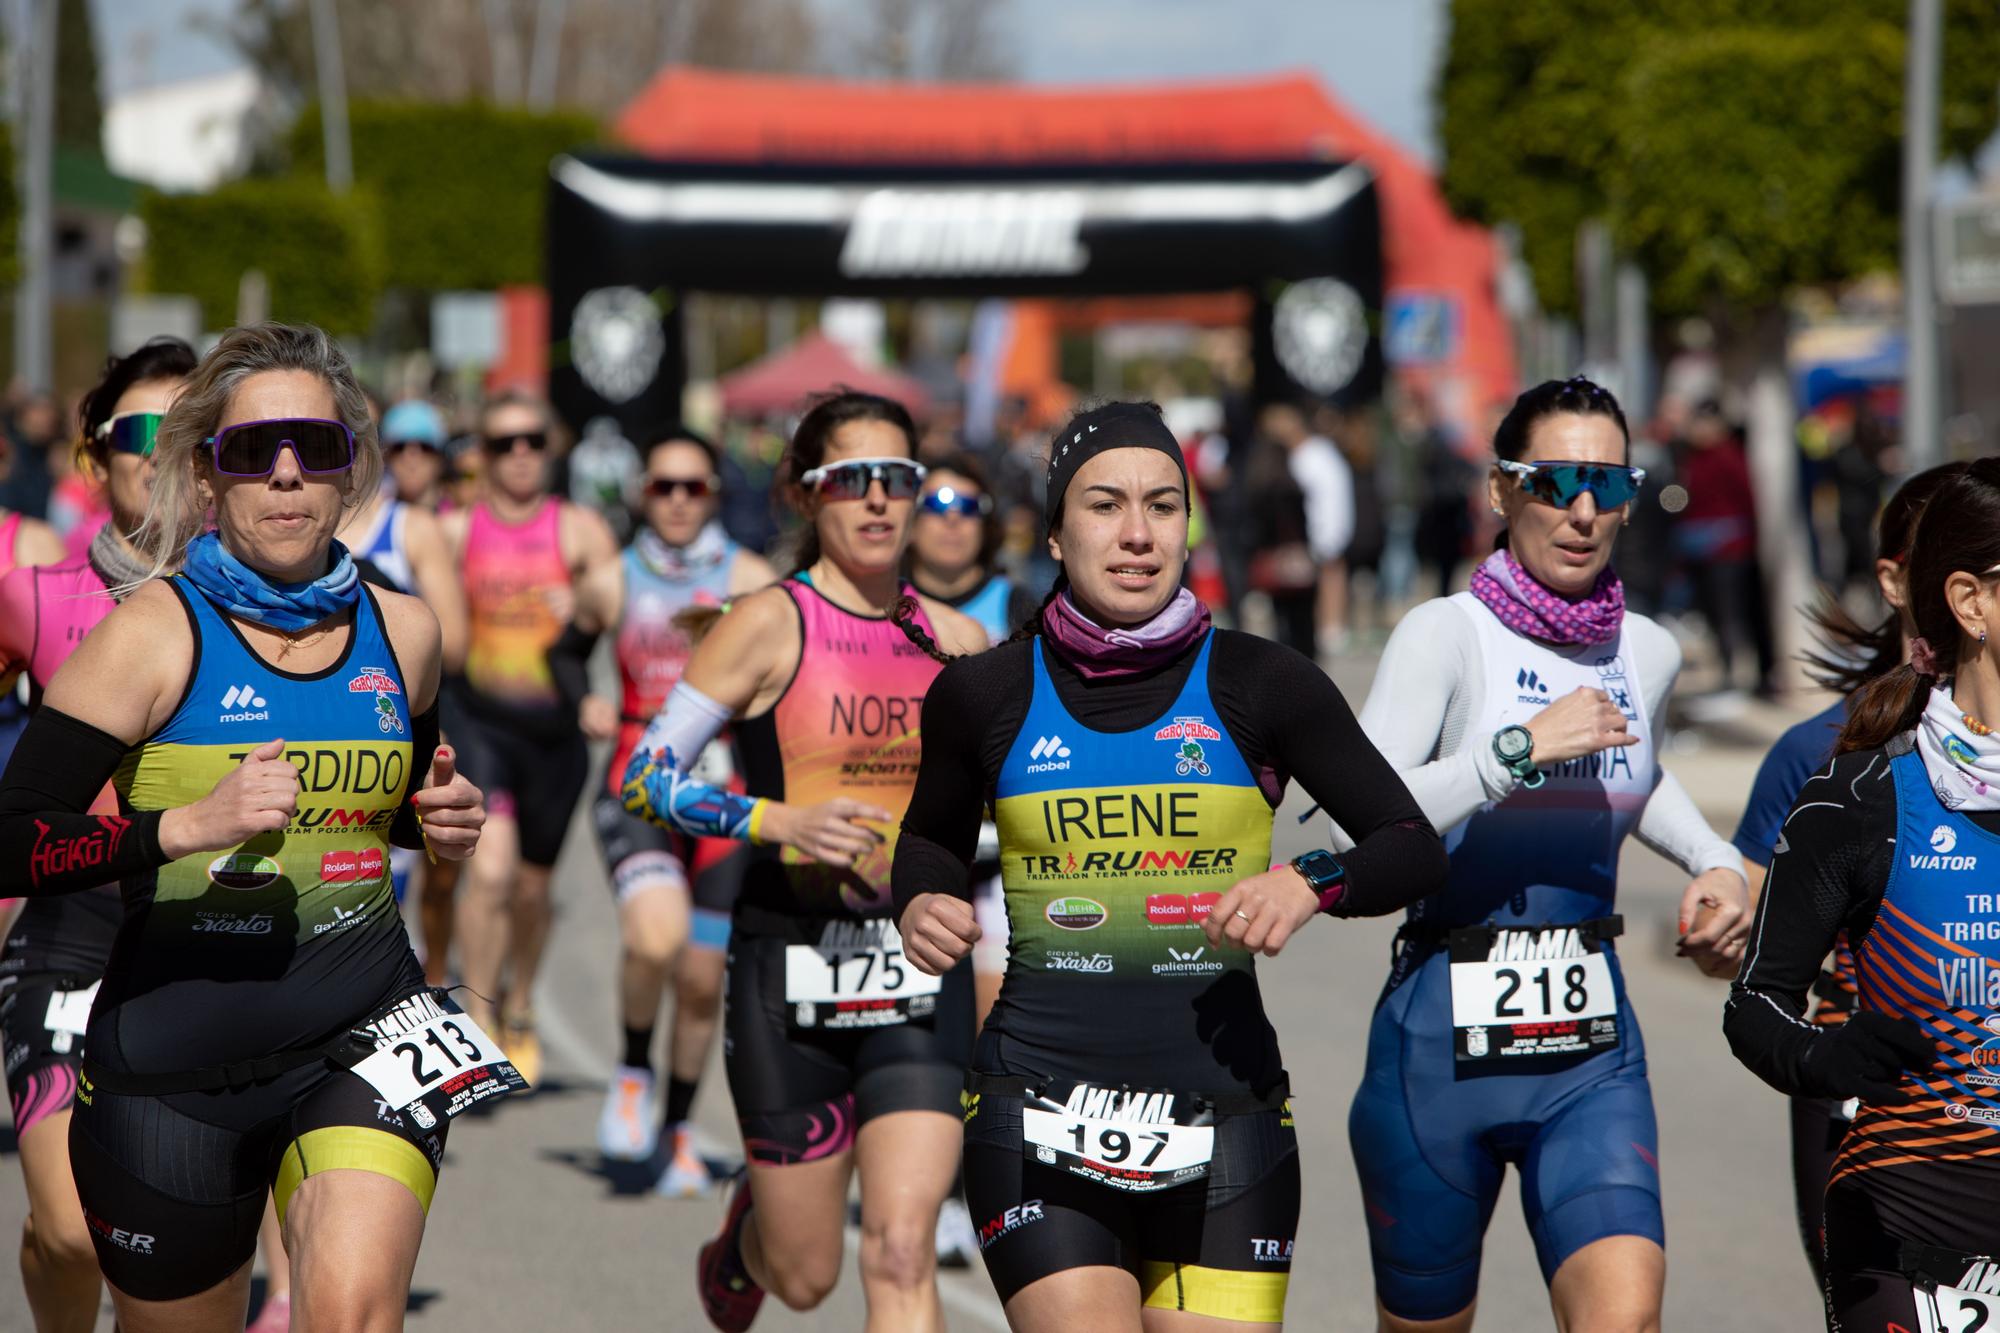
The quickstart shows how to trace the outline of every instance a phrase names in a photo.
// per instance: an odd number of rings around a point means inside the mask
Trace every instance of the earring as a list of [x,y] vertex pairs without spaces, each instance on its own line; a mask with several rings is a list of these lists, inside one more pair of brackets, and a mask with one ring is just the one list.
[[1495,505],[1491,507],[1491,513],[1496,516],[1504,517],[1504,510],[1501,506]]

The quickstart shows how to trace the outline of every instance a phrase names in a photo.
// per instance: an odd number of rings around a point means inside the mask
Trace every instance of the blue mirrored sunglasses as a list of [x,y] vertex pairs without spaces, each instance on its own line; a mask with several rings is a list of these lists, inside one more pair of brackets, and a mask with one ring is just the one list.
[[940,516],[955,514],[966,517],[982,517],[990,512],[992,501],[984,493],[968,494],[946,484],[921,497],[919,504],[923,512]]
[[1592,493],[1599,508],[1617,508],[1630,502],[1637,495],[1646,475],[1643,468],[1570,461],[1546,461],[1531,463],[1502,459],[1495,463],[1502,471],[1516,478],[1531,498],[1566,509],[1585,492]]

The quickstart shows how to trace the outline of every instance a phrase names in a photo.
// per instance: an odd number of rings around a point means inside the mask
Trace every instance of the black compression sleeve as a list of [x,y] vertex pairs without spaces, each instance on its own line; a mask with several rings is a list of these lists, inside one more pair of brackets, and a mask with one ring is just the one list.
[[892,889],[897,920],[916,896],[927,891],[971,899],[969,868],[976,851],[980,823],[990,792],[990,779],[1013,740],[1028,706],[1029,681],[1025,645],[1012,645],[953,662],[933,682],[924,699],[921,722],[922,750],[918,777],[902,825],[892,869]]
[[546,659],[559,695],[566,711],[574,713],[589,690],[588,662],[598,639],[597,635],[583,633],[572,621],[546,653]]
[[1878,749],[1843,756],[1804,784],[1782,827],[1750,935],[1750,947],[1726,1005],[1723,1028],[1733,1051],[1744,1065],[1780,1091],[1795,1095],[1809,1091],[1803,1059],[1822,1030],[1806,1019],[1808,993],[1842,927],[1857,945],[1872,925],[1893,864],[1897,805],[1888,757]]
[[1450,865],[1441,841],[1392,766],[1369,741],[1338,688],[1318,666],[1299,653],[1253,636],[1225,632],[1218,638],[1209,681],[1220,709],[1254,762],[1270,766],[1279,780],[1296,779],[1338,824],[1356,838],[1356,846],[1339,858],[1346,873],[1344,892],[1331,911],[1340,916],[1379,916],[1397,911],[1444,888]]
[[16,745],[0,785],[0,866],[10,867],[0,884],[8,895],[41,896],[88,889],[166,864],[159,842],[160,810],[125,816],[94,816],[87,812],[129,749],[122,741],[89,724],[45,706],[34,714]]
[[434,700],[432,706],[412,721],[412,767],[405,798],[392,823],[389,834],[392,845],[411,850],[423,850],[425,845],[412,797],[427,784],[433,758],[440,743],[441,734],[438,703]]

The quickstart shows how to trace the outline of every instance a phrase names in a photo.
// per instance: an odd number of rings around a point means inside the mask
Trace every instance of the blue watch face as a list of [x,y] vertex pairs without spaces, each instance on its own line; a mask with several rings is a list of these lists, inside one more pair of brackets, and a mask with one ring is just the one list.
[[1318,850],[1304,854],[1293,862],[1316,886],[1327,886],[1344,878],[1344,869],[1332,854],[1323,850]]

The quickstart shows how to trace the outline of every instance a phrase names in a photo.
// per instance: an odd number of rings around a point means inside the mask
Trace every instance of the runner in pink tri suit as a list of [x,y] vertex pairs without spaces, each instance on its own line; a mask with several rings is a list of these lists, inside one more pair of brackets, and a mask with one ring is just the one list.
[[[97,1261],[71,1173],[68,1144],[71,1109],[82,1061],[82,1034],[123,912],[119,890],[115,882],[82,892],[29,899],[9,930],[0,959],[0,1033],[8,1054],[7,1083],[30,1207],[20,1254],[24,1286],[38,1329],[93,1327],[102,1286]],[[60,667],[116,604],[110,588],[136,578],[144,569],[126,537],[143,520],[152,482],[151,448],[158,421],[197,362],[193,349],[176,339],[158,339],[107,366],[104,379],[81,401],[79,416],[88,464],[106,482],[113,513],[84,551],[39,567],[21,564],[0,577],[0,680],[25,673],[36,700]],[[90,808],[94,814],[118,814],[118,798],[108,784]],[[12,543],[0,539],[0,552],[12,555]]]

